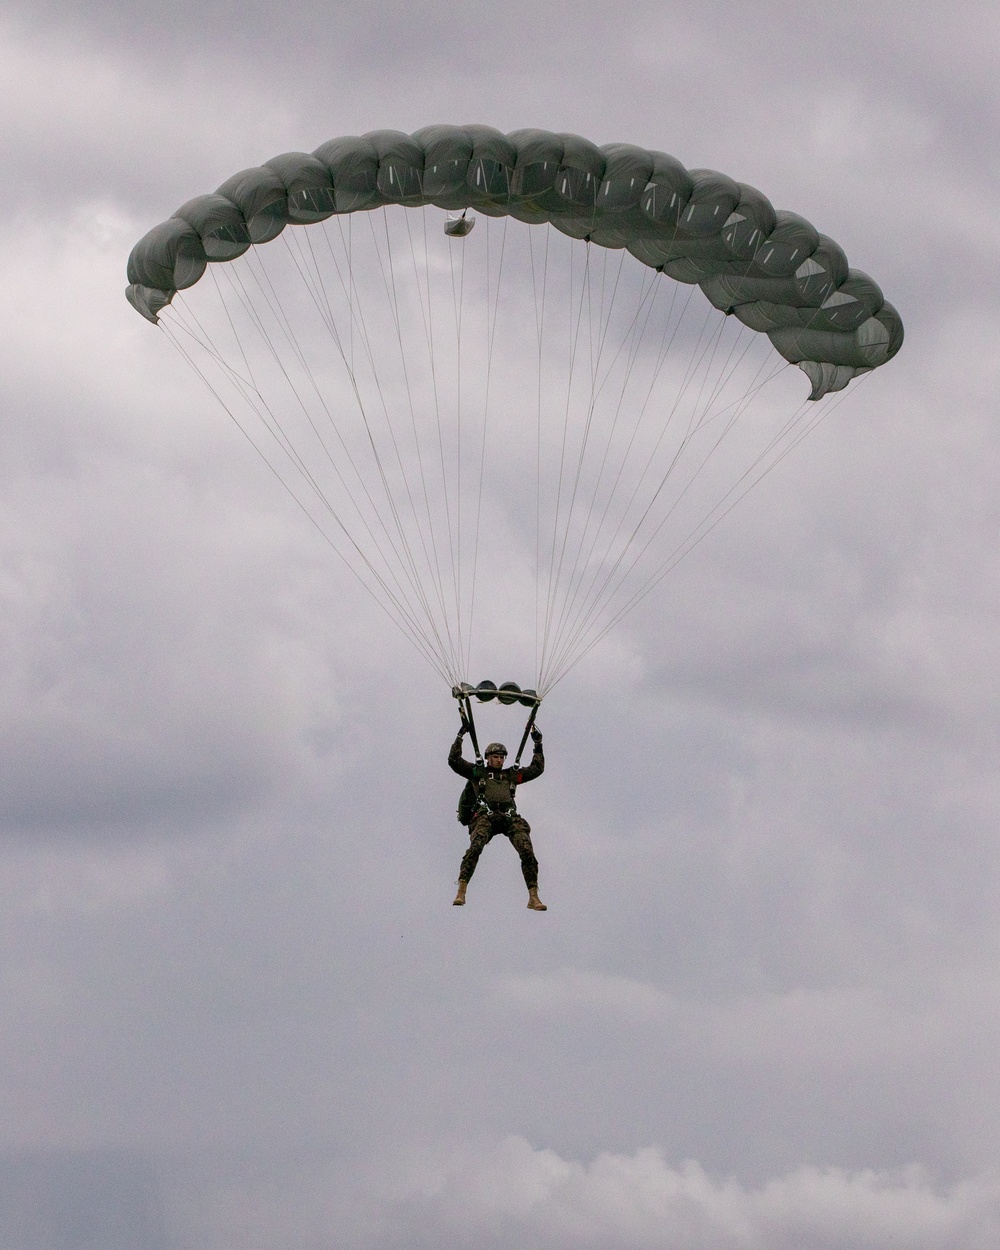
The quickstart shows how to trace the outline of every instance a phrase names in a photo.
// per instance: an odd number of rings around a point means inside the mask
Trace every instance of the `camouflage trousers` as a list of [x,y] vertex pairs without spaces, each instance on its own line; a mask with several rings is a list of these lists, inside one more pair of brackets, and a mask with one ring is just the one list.
[[469,829],[470,835],[470,845],[462,860],[459,876],[460,880],[470,881],[483,849],[498,834],[506,836],[520,855],[522,873],[526,886],[530,889],[537,887],[538,864],[534,854],[530,836],[530,825],[519,815],[493,814],[481,812],[474,817]]

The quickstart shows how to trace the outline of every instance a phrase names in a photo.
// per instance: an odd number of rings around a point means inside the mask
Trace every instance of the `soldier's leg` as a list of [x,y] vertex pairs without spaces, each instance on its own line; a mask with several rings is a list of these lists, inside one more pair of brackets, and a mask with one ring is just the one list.
[[533,849],[528,822],[522,816],[512,816],[509,821],[507,836],[518,852],[521,860],[522,873],[529,893],[528,907],[533,910],[547,910],[546,906],[539,900],[537,891],[538,865]]
[[482,851],[493,836],[490,817],[485,812],[480,812],[474,818],[469,828],[470,834],[470,845],[461,862],[458,885],[458,891],[453,905],[464,905],[465,899],[466,887],[474,872]]
[[537,887],[538,865],[534,852],[530,836],[530,826],[524,818],[518,815],[510,818],[508,824],[507,835],[520,857],[522,871],[526,885],[529,889]]

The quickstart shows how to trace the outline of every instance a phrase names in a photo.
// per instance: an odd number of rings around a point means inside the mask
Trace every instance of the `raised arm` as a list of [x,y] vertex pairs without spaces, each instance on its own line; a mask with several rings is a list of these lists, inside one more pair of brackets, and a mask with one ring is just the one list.
[[544,756],[541,732],[536,725],[531,728],[531,735],[533,743],[533,754],[530,764],[521,771],[520,783],[525,783],[538,777],[544,770]]
[[463,739],[468,730],[468,726],[463,717],[463,724],[449,751],[448,760],[449,767],[458,774],[466,778],[472,778],[476,766],[462,757]]

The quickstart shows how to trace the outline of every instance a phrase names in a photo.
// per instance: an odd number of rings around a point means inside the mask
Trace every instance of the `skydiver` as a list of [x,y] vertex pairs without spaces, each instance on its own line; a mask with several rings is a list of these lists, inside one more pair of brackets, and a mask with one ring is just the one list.
[[461,862],[457,893],[452,905],[465,905],[467,887],[483,849],[495,835],[504,834],[520,855],[522,872],[528,891],[527,908],[537,911],[547,911],[546,905],[540,901],[537,888],[538,864],[533,851],[528,823],[517,812],[514,800],[516,787],[539,776],[544,770],[542,735],[537,726],[532,726],[533,753],[531,763],[523,769],[503,767],[508,750],[499,742],[490,743],[485,750],[485,766],[466,761],[462,755],[463,737],[470,729],[463,715],[462,727],[449,752],[448,762],[453,771],[469,780],[459,807],[459,819],[469,827],[470,845]]

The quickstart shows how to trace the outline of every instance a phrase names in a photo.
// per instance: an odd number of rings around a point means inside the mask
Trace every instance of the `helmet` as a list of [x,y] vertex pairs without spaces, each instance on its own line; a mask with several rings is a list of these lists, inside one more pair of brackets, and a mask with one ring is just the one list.
[[499,754],[506,757],[508,753],[506,748],[502,743],[496,742],[491,742],[485,749],[484,756],[488,756],[492,754]]

